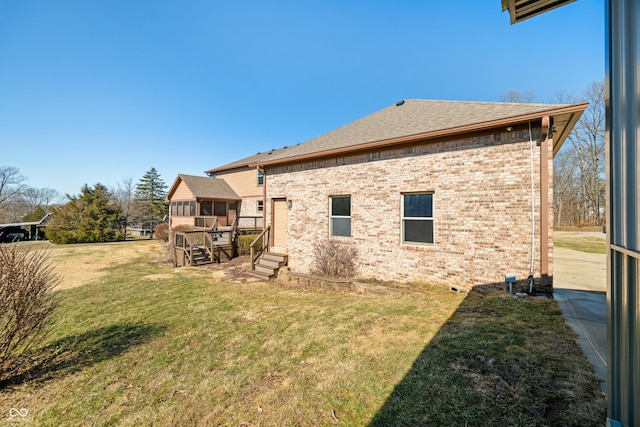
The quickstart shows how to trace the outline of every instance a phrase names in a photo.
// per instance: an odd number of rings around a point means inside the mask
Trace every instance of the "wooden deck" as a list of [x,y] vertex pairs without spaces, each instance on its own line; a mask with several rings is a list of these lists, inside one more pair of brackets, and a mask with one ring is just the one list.
[[238,217],[231,226],[218,226],[217,217],[194,217],[194,230],[188,231],[176,231],[174,235],[173,248],[176,266],[197,265],[225,261],[237,256],[236,245],[238,236],[262,232],[263,217]]

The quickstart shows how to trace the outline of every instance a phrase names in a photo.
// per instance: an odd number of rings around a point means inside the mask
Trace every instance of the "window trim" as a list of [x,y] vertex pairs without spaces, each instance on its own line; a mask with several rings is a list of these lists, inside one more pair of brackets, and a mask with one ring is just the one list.
[[170,216],[175,217],[192,217],[196,216],[197,210],[197,202],[194,200],[182,200],[178,201],[172,201],[171,204]]
[[[416,191],[414,192],[405,192],[401,193],[400,202],[400,243],[403,245],[429,247],[435,246],[436,242],[435,217],[435,191]],[[404,197],[412,195],[431,195],[431,217],[404,217]],[[432,224],[432,242],[423,242],[409,241],[405,240],[405,220],[418,221],[430,221]]]
[[[340,195],[333,195],[329,196],[329,237],[331,238],[348,239],[352,237],[352,214],[351,210],[352,206],[352,196],[349,194],[344,194]],[[349,199],[349,216],[337,215],[333,215],[333,204],[332,202],[334,198],[346,198],[347,196]],[[349,236],[335,235],[333,232],[333,218],[349,218]]]

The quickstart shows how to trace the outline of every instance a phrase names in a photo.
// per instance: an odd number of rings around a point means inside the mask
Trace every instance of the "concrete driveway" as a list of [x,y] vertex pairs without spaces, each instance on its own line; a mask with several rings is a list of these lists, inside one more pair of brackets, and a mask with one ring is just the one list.
[[[601,384],[603,390],[606,395],[607,365],[606,357],[607,345],[606,291],[606,255],[600,254],[591,254],[564,248],[554,248],[554,296],[560,307],[566,322],[578,336],[577,341],[585,354],[592,364]],[[606,239],[604,233],[573,233],[578,236],[585,235]]]

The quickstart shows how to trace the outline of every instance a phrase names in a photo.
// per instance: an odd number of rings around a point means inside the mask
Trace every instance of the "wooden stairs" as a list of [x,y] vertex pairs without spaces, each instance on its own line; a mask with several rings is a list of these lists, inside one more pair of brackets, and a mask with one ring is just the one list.
[[275,252],[265,252],[260,257],[255,264],[254,269],[250,272],[253,276],[268,280],[273,277],[276,277],[279,269],[287,264],[289,255]]
[[205,247],[198,246],[193,246],[193,254],[192,265],[199,265],[211,263],[212,261],[210,256]]

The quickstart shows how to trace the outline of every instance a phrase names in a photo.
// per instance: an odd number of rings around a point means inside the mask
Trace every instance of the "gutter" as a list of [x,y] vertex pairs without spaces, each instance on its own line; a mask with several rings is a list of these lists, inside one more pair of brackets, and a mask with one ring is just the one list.
[[[266,166],[285,163],[289,163],[336,155],[348,154],[355,152],[380,148],[406,143],[415,142],[422,140],[487,130],[492,128],[525,123],[541,118],[541,113],[539,112],[525,115],[500,119],[492,121],[473,124],[459,127],[427,132],[355,145],[305,154],[267,161],[260,162],[260,166]],[[547,115],[542,117],[549,117],[555,115],[573,113],[582,113],[589,103],[582,103],[549,111]],[[561,143],[569,134],[561,135],[562,141],[558,140],[558,147]],[[256,166],[259,164],[251,164],[248,166]]]
[[[466,125],[458,127],[438,130],[375,141],[344,147],[285,157],[269,160],[263,159],[245,164],[236,164],[231,167],[223,167],[209,170],[205,173],[216,173],[246,167],[262,167],[304,161],[318,158],[334,156],[375,149],[386,148],[395,145],[416,142],[423,140],[458,135],[472,132],[483,131],[498,127],[502,127],[523,124],[533,121],[539,120],[544,117],[550,117],[565,114],[573,114],[569,124],[575,123],[587,107],[589,103],[581,103],[550,110],[509,117],[490,121]],[[564,131],[555,142],[558,149],[569,134]]]

